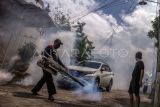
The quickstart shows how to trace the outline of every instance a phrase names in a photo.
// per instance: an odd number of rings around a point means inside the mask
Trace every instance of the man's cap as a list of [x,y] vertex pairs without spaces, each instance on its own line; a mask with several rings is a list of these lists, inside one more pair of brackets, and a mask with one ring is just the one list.
[[64,45],[63,44],[60,39],[56,39],[54,42],[55,43],[59,43],[60,45]]

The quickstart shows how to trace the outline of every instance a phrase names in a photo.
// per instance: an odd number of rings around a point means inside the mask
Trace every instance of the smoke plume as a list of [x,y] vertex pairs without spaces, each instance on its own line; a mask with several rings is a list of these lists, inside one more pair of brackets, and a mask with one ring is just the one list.
[[[119,24],[115,18],[110,14],[109,15],[102,12],[103,11],[94,12],[79,20],[86,23],[86,25],[84,29],[85,33],[89,35],[89,39],[93,41],[95,46],[96,46],[96,54],[99,54],[99,56],[102,60],[105,56],[106,60],[104,61],[110,65],[112,69],[115,74],[114,83],[114,89],[118,89],[127,90],[131,78],[131,74],[134,67],[135,61],[135,60],[134,56],[137,51],[142,51],[143,55],[143,60],[145,64],[145,72],[153,72],[153,68],[154,48],[154,41],[147,37],[147,33],[151,28],[151,21],[155,16],[155,5],[153,4],[149,4],[146,6],[137,6],[133,12],[128,14],[121,13],[122,19],[124,23]],[[69,13],[72,17],[76,16],[77,17],[83,13],[90,11],[90,9],[97,5],[96,1],[90,1],[78,0],[74,1],[62,0],[61,1],[55,0],[54,1],[50,0],[44,0],[50,4],[50,6],[51,10],[55,8],[56,7],[60,7],[65,13]],[[106,50],[111,49],[117,49],[117,51],[120,51],[121,49],[125,49],[127,51],[127,55],[122,57],[116,51],[116,55],[110,54],[106,57],[107,52],[106,54],[104,51],[102,56],[102,49]],[[51,11],[50,13],[51,17],[55,13]],[[113,35],[112,39],[108,39],[112,36]],[[107,43],[110,42],[112,43]]]
[[[67,52],[72,49],[74,45],[74,34],[71,32],[53,32],[51,33],[47,33],[41,38],[40,38],[36,41],[37,51],[40,56],[41,54],[41,53],[44,49],[46,46],[51,45],[53,44],[55,39],[59,38],[63,43],[63,44],[58,51],[59,56],[62,61],[65,65],[69,65],[70,61],[70,55],[71,57],[70,53]],[[31,75],[18,83],[18,84],[27,85],[32,85],[37,83],[42,76],[42,70],[41,68],[37,66],[37,61],[42,57],[38,56],[38,57],[35,56],[30,65],[28,70],[26,71]],[[56,77],[55,78],[56,80]]]
[[[146,73],[150,72],[151,73],[155,71],[153,71],[154,53],[154,41],[147,37],[147,33],[151,28],[151,21],[155,16],[155,5],[153,4],[149,4],[146,6],[141,6],[143,7],[138,6],[135,8],[133,12],[126,14],[122,12],[120,15],[122,17],[123,23],[120,22],[113,17],[112,14],[107,14],[102,11],[94,12],[79,20],[86,23],[84,30],[87,35],[89,35],[89,39],[93,41],[96,48],[94,54],[95,52],[95,57],[98,53],[98,58],[101,59],[105,59],[105,62],[109,64],[111,66],[112,70],[115,74],[114,83],[114,89],[116,89],[127,90],[128,88],[135,62],[135,60],[134,56],[137,51],[142,51],[143,55],[143,59],[145,66],[145,71]],[[98,6],[97,2],[93,0],[59,0],[44,0],[45,2],[50,4],[50,10],[54,10],[55,7],[58,7],[63,11],[71,16],[71,20],[75,20],[83,14],[87,13],[97,6]],[[52,11],[48,14],[52,17],[54,16],[54,11]],[[113,52],[109,51],[112,50],[117,50],[113,56]],[[122,50],[125,50],[125,56],[124,54]],[[64,42],[68,43],[68,41],[63,40],[65,41]],[[55,34],[53,37],[57,37]],[[60,36],[63,38],[66,36]],[[110,54],[108,56],[108,50]]]
[[4,70],[0,70],[0,84],[5,84],[10,81],[13,77],[14,76]]

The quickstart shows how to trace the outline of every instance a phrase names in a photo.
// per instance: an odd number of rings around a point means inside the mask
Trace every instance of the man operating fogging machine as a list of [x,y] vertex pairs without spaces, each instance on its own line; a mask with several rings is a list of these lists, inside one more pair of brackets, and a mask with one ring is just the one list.
[[[53,84],[52,74],[47,71],[46,70],[42,68],[43,72],[43,76],[42,77],[35,87],[31,90],[33,95],[38,95],[38,91],[40,91],[40,90],[46,81],[49,96],[48,99],[48,100],[53,101],[54,101],[53,93],[54,94],[56,94],[56,89],[54,83]],[[61,65],[62,66],[67,70],[67,69],[61,61],[58,56],[56,50],[57,49],[61,46],[59,45],[63,45],[63,44],[60,39],[56,39],[54,42],[54,44],[52,45],[47,46],[42,54],[45,56],[43,57],[50,58],[52,57],[54,61]]]

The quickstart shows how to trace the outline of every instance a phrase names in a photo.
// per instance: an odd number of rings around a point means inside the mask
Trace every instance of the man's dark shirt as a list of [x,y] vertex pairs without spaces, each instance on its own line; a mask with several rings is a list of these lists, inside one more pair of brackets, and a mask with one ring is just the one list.
[[139,83],[141,72],[141,70],[144,70],[144,65],[143,61],[137,61],[134,69],[132,75],[132,81],[137,82]]
[[44,55],[44,56],[48,58],[48,57],[52,57],[54,61],[58,62],[61,66],[66,67],[64,65],[59,58],[56,51],[53,47],[54,46],[50,45],[46,47],[43,53]]

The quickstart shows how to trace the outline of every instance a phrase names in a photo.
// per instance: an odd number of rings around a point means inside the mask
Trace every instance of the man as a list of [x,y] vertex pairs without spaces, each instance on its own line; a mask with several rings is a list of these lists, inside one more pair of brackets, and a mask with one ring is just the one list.
[[[48,72],[43,69],[43,76],[39,82],[37,84],[32,90],[33,95],[38,95],[38,93],[36,92],[40,91],[40,90],[46,81],[49,96],[48,99],[48,100],[53,101],[54,101],[53,93],[54,94],[56,94],[56,89],[54,84],[53,81],[51,73]],[[45,57],[50,58],[52,57],[54,61],[58,62],[61,66],[62,66],[66,68],[67,71],[67,69],[63,64],[59,58],[56,51],[60,46],[60,45],[64,45],[63,44],[60,39],[56,39],[54,42],[54,44],[52,45],[47,46],[44,51],[43,54]]]
[[132,78],[130,84],[129,89],[128,93],[129,92],[131,107],[133,107],[133,103],[134,99],[133,93],[135,95],[136,103],[135,103],[137,107],[141,106],[140,105],[140,99],[139,92],[140,88],[142,85],[142,81],[144,73],[144,64],[142,60],[142,54],[141,52],[137,52],[135,56],[137,63],[136,61],[135,67],[132,74]]

